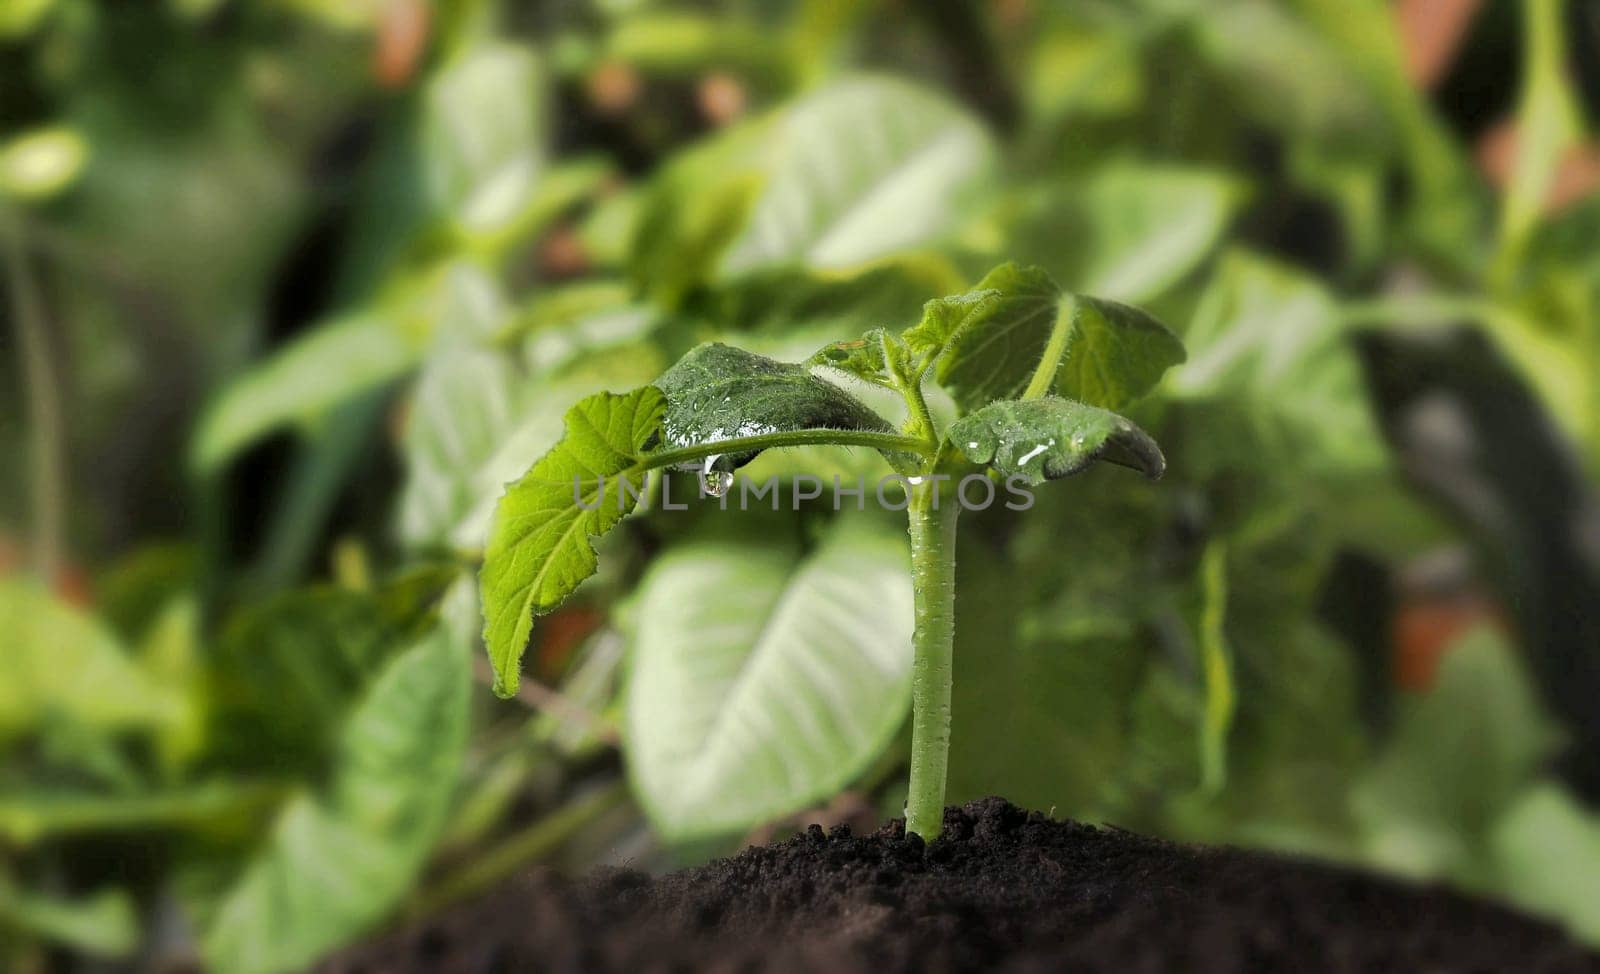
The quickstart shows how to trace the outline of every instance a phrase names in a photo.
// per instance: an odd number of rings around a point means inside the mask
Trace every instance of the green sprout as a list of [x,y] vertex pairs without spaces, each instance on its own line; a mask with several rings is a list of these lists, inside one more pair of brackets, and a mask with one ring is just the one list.
[[[1008,264],[995,269],[972,291],[928,302],[918,323],[897,335],[878,328],[856,340],[834,343],[801,364],[784,363],[718,343],[699,345],[652,384],[621,395],[602,393],[583,399],[567,412],[564,438],[506,491],[495,512],[482,570],[484,636],[500,695],[514,694],[534,618],[558,607],[598,566],[592,539],[606,534],[638,505],[639,494],[628,489],[656,470],[693,470],[714,496],[726,491],[734,471],[766,449],[807,445],[865,446],[880,450],[906,484],[915,611],[910,782],[906,811],[908,830],[931,842],[941,829],[950,737],[955,593],[956,485],[976,475],[1028,487],[1074,474],[1102,459],[1160,478],[1166,463],[1155,441],[1116,411],[1144,395],[1185,352],[1170,330],[1144,312],[1115,302],[1063,292],[1041,270]],[[814,371],[826,367],[898,394],[907,415],[899,427]],[[941,428],[926,394],[931,380],[948,396],[958,417]]]

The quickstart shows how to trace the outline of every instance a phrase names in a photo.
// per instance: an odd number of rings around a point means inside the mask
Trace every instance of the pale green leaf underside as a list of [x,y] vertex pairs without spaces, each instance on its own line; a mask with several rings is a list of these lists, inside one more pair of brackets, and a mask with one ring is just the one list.
[[423,134],[428,188],[436,206],[471,230],[487,230],[503,225],[521,212],[534,192],[543,163],[541,81],[538,61],[529,49],[506,44],[484,44],[453,63],[430,81],[424,102]]
[[987,465],[1006,477],[1019,477],[1031,485],[1072,475],[1101,459],[1140,470],[1152,479],[1161,477],[1166,463],[1156,443],[1134,423],[1112,412],[1072,400],[1051,396],[1037,399],[1000,401],[991,404],[952,424],[947,437],[971,462]]
[[419,363],[437,338],[480,337],[493,329],[504,310],[497,286],[479,269],[460,262],[396,293],[373,309],[332,319],[286,346],[230,384],[204,414],[192,448],[191,460],[200,473],[212,472],[260,438],[288,424],[315,422],[341,403],[407,373]]
[[[770,433],[807,429],[834,429],[892,431],[892,426],[846,391],[814,375],[803,365],[781,362],[720,343],[709,343],[692,350],[654,383],[665,394],[664,437],[668,446],[690,446]],[[755,458],[754,452],[707,458],[703,465],[705,470],[731,471]]]
[[509,357],[493,349],[464,345],[449,349],[425,365],[413,394],[402,446],[408,475],[399,502],[400,535],[410,546],[444,543],[479,499],[473,475],[483,467],[513,430],[523,411],[521,375]]
[[656,562],[640,588],[639,618],[647,621],[635,638],[632,676],[626,701],[629,771],[635,789],[657,830],[671,841],[734,833],[821,801],[849,783],[878,755],[904,719],[909,700],[913,600],[903,538],[847,521],[816,552],[797,562],[790,550],[767,543],[695,544],[670,552]]
[[963,110],[938,95],[903,81],[881,77],[864,77],[836,83],[796,102],[774,119],[768,132],[764,187],[750,209],[747,223],[721,260],[721,275],[733,275],[772,265],[795,262],[818,268],[846,268],[914,246],[947,232],[958,198],[979,188],[993,164],[994,147],[981,125]]
[[480,579],[485,617],[484,638],[495,673],[495,692],[509,697],[519,684],[519,664],[531,631],[533,616],[553,610],[597,569],[597,557],[591,539],[608,533],[636,505],[636,496],[618,488],[617,476],[638,473],[637,460],[658,436],[667,403],[660,389],[647,385],[624,395],[601,393],[580,401],[566,413],[564,438],[503,495],[493,517]]
[[251,974],[304,970],[331,949],[353,940],[383,918],[411,885],[443,827],[458,778],[467,731],[470,691],[470,641],[476,615],[470,584],[458,583],[447,598],[440,626],[387,663],[350,716],[340,738],[334,776],[326,793],[295,796],[282,810],[266,842],[225,897],[202,941],[203,954],[212,969]]
[[1038,392],[1050,391],[1108,409],[1120,409],[1149,392],[1168,368],[1185,360],[1183,346],[1176,336],[1145,312],[1117,302],[1063,293],[1040,269],[1007,264],[992,270],[969,296],[931,301],[922,323],[905,335],[909,344],[939,356],[935,375],[965,413],[994,401],[1019,397],[1041,374],[1044,381]]

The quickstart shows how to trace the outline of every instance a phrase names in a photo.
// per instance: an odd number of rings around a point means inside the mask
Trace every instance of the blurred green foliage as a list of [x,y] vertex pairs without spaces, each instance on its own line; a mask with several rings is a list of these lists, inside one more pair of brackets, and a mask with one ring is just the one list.
[[[1433,590],[1324,612],[1342,559],[1354,551],[1398,576],[1477,537],[1413,492],[1353,338],[1409,339],[1450,321],[1474,328],[1536,398],[1590,498],[1600,452],[1600,199],[1593,191],[1596,44],[1572,3],[1485,4],[1459,63],[1485,98],[1470,112],[1429,90],[1407,60],[1412,37],[1382,0],[1172,0],[966,3],[397,0],[17,0],[0,7],[0,254],[6,268],[1,370],[0,569],[0,968],[37,971],[98,956],[155,962],[198,956],[218,970],[294,970],[397,919],[481,889],[536,856],[579,868],[617,853],[659,865],[728,849],[756,827],[800,821],[843,789],[898,815],[908,691],[890,661],[909,639],[909,601],[891,580],[899,529],[843,534],[828,496],[798,512],[647,511],[606,539],[599,575],[537,629],[518,703],[493,700],[476,660],[474,568],[501,488],[556,442],[565,406],[592,392],[634,389],[705,339],[797,361],[826,344],[918,320],[925,300],[965,289],[1003,260],[1039,264],[1067,289],[1145,305],[1182,333],[1189,356],[1129,413],[1166,448],[1171,468],[1158,491],[1092,471],[1021,511],[969,516],[960,553],[952,801],[996,792],[1029,806],[1179,837],[1302,851],[1455,882],[1551,915],[1599,941],[1600,816],[1549,764],[1566,736],[1522,621],[1497,610],[1494,573],[1463,583],[1479,608],[1422,639],[1408,626]],[[749,475],[884,471],[876,455],[814,448],[765,455]],[[764,715],[778,709],[826,724],[834,749],[798,757]],[[1397,680],[1418,654],[1443,654],[1436,680]],[[787,695],[783,675],[798,667],[828,694]],[[1499,170],[1484,147],[1499,124],[1515,136]],[[1363,653],[1343,621],[1380,634]]]

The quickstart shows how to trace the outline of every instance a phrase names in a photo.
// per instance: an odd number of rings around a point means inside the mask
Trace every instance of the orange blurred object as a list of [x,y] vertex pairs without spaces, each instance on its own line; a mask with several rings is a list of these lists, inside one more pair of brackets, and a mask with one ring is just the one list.
[[432,22],[431,8],[427,0],[390,0],[382,8],[377,25],[373,63],[374,77],[381,86],[392,89],[404,87],[414,78],[427,46]]
[[579,235],[570,225],[560,225],[551,230],[539,244],[538,261],[541,270],[546,276],[554,278],[568,278],[584,273],[589,267],[588,254]]
[[697,102],[702,115],[714,125],[724,125],[742,115],[747,107],[746,89],[740,80],[724,72],[713,72],[700,80],[697,90]]
[[603,113],[613,115],[622,114],[634,105],[640,94],[642,86],[639,76],[630,65],[616,61],[608,61],[595,69],[588,79],[587,88],[590,101]]
[[[1545,200],[1546,209],[1557,212],[1600,190],[1600,147],[1591,142],[1571,147],[1560,161]],[[1475,149],[1479,167],[1497,188],[1502,189],[1509,183],[1516,163],[1518,133],[1514,123],[1509,119],[1499,123],[1484,133]]]
[[537,655],[537,670],[542,680],[553,680],[567,668],[573,654],[586,638],[600,627],[606,617],[599,610],[590,606],[572,606],[563,608],[540,621]]
[[1431,88],[1440,81],[1464,39],[1471,22],[1481,7],[1481,0],[1399,0],[1393,7],[1396,27],[1401,42],[1406,74],[1413,83],[1422,88]]
[[1494,606],[1482,598],[1468,595],[1446,597],[1419,597],[1402,604],[1392,621],[1393,681],[1400,690],[1411,692],[1427,692],[1435,682],[1440,662],[1453,643],[1461,636],[1480,625],[1501,625],[1500,615]]

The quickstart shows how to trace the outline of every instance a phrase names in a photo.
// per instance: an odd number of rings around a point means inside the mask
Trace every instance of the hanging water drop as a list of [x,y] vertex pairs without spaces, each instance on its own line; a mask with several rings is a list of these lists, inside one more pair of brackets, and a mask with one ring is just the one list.
[[722,498],[727,494],[734,481],[734,474],[730,472],[713,470],[704,474],[702,480],[703,490],[709,496],[715,498]]

